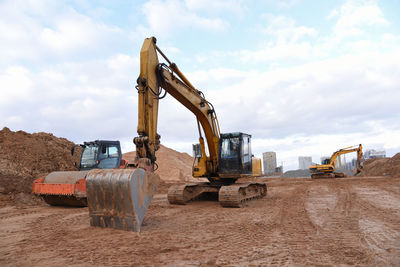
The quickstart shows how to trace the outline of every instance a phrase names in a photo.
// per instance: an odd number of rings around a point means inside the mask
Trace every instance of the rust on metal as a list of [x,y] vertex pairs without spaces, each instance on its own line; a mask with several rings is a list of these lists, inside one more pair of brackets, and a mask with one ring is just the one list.
[[151,201],[153,196],[156,192],[159,182],[159,176],[151,171],[146,171],[140,167],[133,169],[118,169],[102,170],[96,169],[89,172],[86,178],[86,189],[90,220],[91,226],[119,229],[129,231],[135,231],[140,232],[140,227],[144,218],[145,213]]

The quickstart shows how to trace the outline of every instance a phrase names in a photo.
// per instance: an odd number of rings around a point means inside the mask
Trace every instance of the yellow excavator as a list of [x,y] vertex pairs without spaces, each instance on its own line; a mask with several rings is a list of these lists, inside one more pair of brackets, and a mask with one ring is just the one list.
[[311,174],[311,178],[315,179],[320,178],[341,178],[347,176],[342,172],[338,172],[336,166],[339,165],[340,167],[340,156],[348,153],[357,152],[357,161],[356,174],[360,172],[362,168],[361,164],[363,157],[362,146],[360,143],[359,146],[352,146],[341,149],[333,153],[330,158],[323,161],[321,165],[317,164],[318,165],[312,165],[309,167]]
[[[136,146],[136,158],[128,169],[96,170],[90,171],[86,179],[86,186],[90,220],[92,226],[106,227],[134,231],[139,231],[145,213],[157,188],[159,177],[155,171],[157,167],[155,152],[160,148],[160,136],[157,132],[158,108],[159,101],[168,93],[195,115],[199,133],[199,144],[194,145],[195,161],[192,172],[194,177],[207,178],[209,182],[176,185],[169,188],[168,193],[168,201],[172,204],[184,204],[198,197],[204,193],[217,193],[220,204],[224,207],[240,207],[251,199],[265,197],[267,189],[266,184],[259,182],[252,182],[238,183],[237,179],[245,177],[253,177],[259,167],[260,160],[253,157],[251,149],[251,135],[242,132],[226,133],[220,133],[219,123],[213,105],[205,98],[203,93],[194,87],[178,68],[176,64],[171,62],[159,48],[156,44],[156,38],[145,38],[140,54],[140,74],[137,80],[138,102],[138,135],[133,141]],[[162,56],[167,63],[159,63],[158,54]]]

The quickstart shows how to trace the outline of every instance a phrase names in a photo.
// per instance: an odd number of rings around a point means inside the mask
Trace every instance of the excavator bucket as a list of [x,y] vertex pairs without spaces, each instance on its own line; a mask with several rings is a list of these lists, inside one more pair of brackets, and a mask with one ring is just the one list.
[[146,211],[149,206],[153,196],[156,192],[159,182],[159,176],[151,171],[146,171],[140,167],[133,169],[119,169],[101,170],[97,169],[89,172],[86,178],[86,187],[90,221],[91,226],[120,229],[123,230],[140,232],[140,228]]

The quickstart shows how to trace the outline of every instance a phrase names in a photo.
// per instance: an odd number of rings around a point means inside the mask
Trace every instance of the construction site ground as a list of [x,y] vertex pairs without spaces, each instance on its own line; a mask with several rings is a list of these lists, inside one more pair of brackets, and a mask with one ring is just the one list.
[[223,208],[214,200],[195,201],[183,206],[168,204],[166,195],[168,184],[163,183],[146,213],[141,233],[89,227],[88,208],[51,207],[40,201],[31,201],[30,196],[23,193],[11,197],[0,193],[0,266],[120,266],[139,265],[172,266],[290,266],[335,265],[400,266],[400,177],[352,177],[350,178],[312,180],[308,178],[259,178],[268,184],[268,192],[265,198],[254,201],[244,208]]

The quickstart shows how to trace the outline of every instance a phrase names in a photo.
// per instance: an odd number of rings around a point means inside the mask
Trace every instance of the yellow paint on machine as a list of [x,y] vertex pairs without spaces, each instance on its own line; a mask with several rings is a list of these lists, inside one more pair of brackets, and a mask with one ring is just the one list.
[[253,157],[252,160],[252,175],[255,176],[262,176],[262,169],[261,160],[262,159],[258,158]]

